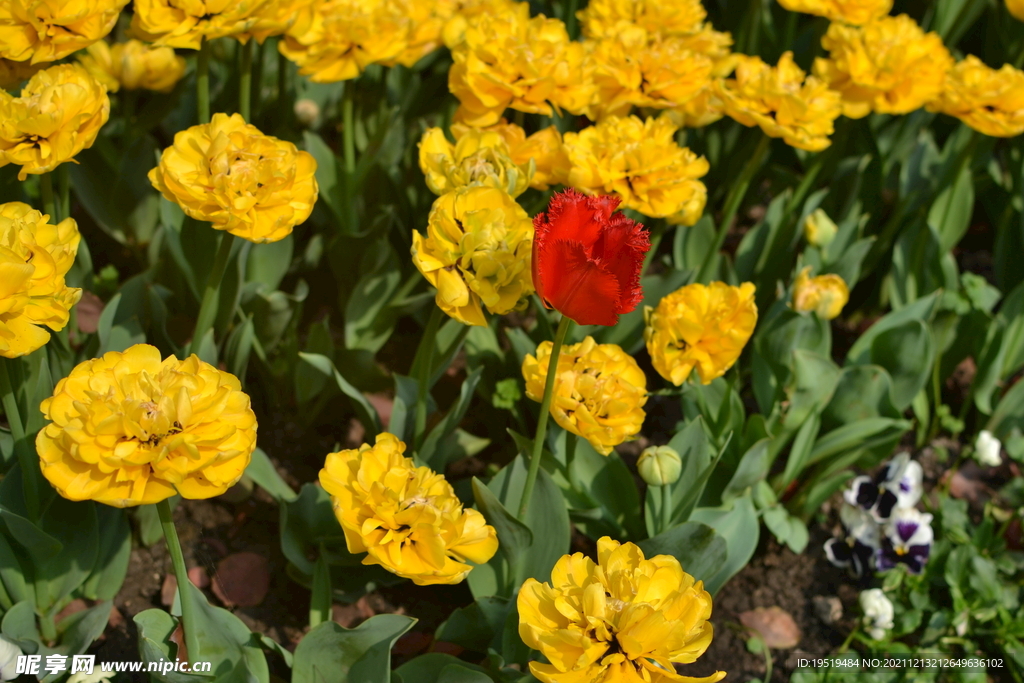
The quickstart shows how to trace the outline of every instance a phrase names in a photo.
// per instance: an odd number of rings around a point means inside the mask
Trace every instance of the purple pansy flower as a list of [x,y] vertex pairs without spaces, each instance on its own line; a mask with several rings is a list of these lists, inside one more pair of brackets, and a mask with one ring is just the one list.
[[915,574],[920,573],[929,556],[934,535],[931,525],[932,515],[920,512],[914,508],[896,509],[884,528],[884,534],[875,560],[879,570],[888,570],[900,563],[907,565],[910,572]]

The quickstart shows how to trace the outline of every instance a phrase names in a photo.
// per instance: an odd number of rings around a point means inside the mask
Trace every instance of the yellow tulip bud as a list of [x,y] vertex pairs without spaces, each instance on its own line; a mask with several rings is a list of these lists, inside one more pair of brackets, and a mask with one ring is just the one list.
[[116,92],[122,87],[128,90],[144,89],[168,93],[184,75],[187,63],[169,47],[155,47],[134,39],[124,43],[110,45],[101,40],[87,48],[86,54],[77,56],[81,64],[111,92]]
[[832,320],[838,316],[849,299],[849,291],[845,282],[840,276],[833,274],[822,275],[811,278],[809,274],[812,267],[807,266],[798,275],[793,287],[792,304],[793,309],[800,312],[814,311],[819,317],[825,320]]
[[818,208],[805,219],[804,226],[804,232],[806,240],[812,245],[821,248],[823,248],[833,241],[837,233],[838,229],[836,225],[822,208]]
[[682,465],[681,457],[675,450],[668,446],[652,446],[644,449],[637,462],[637,467],[642,479],[650,486],[663,486],[675,483],[681,475]]

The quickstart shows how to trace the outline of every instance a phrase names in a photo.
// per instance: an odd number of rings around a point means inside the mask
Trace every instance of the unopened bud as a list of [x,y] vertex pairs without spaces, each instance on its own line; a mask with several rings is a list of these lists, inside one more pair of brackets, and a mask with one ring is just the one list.
[[836,235],[838,230],[837,226],[826,213],[825,210],[818,208],[805,219],[804,226],[805,237],[810,244],[821,248],[825,247],[832,242]]
[[294,113],[299,123],[305,127],[310,128],[315,126],[320,116],[320,109],[316,102],[310,99],[303,98],[296,101],[294,105]]
[[637,464],[640,475],[649,486],[663,486],[673,484],[680,478],[682,466],[681,456],[672,448],[667,446],[653,446],[645,449],[641,454]]

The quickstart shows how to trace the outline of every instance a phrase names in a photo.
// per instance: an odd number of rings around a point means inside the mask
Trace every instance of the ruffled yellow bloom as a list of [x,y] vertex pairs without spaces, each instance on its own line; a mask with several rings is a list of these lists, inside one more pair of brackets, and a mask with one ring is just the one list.
[[468,325],[485,326],[487,322],[482,307],[494,314],[502,315],[524,306],[527,298],[534,292],[530,260],[534,230],[532,221],[521,207],[505,191],[485,186],[468,186],[446,193],[435,201],[429,216],[426,238],[417,231],[413,231],[412,259],[419,271],[437,289],[436,304],[448,315]]
[[490,15],[496,15],[516,10],[516,6],[521,4],[515,0],[437,0],[438,7],[451,8],[443,28],[443,44],[451,49],[463,42],[467,27],[481,16]]
[[[556,127],[550,126],[527,137],[521,126],[503,120],[482,130],[498,133],[507,143],[512,161],[520,167],[526,167],[533,161],[534,171],[529,187],[541,190],[547,190],[549,186],[567,183],[570,164],[561,135]],[[457,122],[450,127],[455,139],[459,141],[474,128]]]
[[281,53],[300,67],[300,73],[319,83],[331,83],[355,78],[369,65],[375,63],[394,63],[408,48],[410,18],[400,3],[383,0],[326,0],[315,5],[311,20],[289,30],[278,47]]
[[965,59],[954,66],[947,75],[946,84],[940,99],[927,105],[929,110],[942,112],[958,118],[974,129],[986,135],[997,137],[1014,137],[1024,132],[1024,72],[1008,64],[997,70],[989,67],[973,55],[968,55]]
[[176,134],[174,144],[163,152],[158,166],[151,170],[148,176],[152,184],[166,198],[179,204],[186,214],[198,220],[208,222],[214,227],[256,243],[274,242],[284,238],[309,217],[318,195],[318,186],[315,178],[316,160],[308,153],[297,149],[294,144],[264,134],[237,114],[229,115],[217,113],[209,123],[191,127]]
[[612,116],[578,133],[565,133],[564,140],[571,164],[568,184],[590,195],[615,193],[622,198],[623,205],[650,217],[663,217],[682,212],[684,224],[691,225],[699,219],[706,202],[706,187],[698,179],[709,171],[707,160],[676,144],[674,136],[678,126],[665,116],[643,120],[635,116],[621,117]]
[[109,119],[110,102],[104,87],[81,66],[66,64],[42,70],[33,76],[17,98],[0,90],[0,167],[12,163],[22,166],[18,180],[25,180],[27,175],[45,173],[70,160],[83,149],[91,147],[100,129]]
[[1005,0],[1006,7],[1010,14],[1019,20],[1024,21],[1024,0]]
[[514,9],[497,14],[482,14],[466,27],[463,41],[454,47],[452,53],[454,63],[449,72],[449,89],[461,102],[455,118],[471,126],[485,127],[498,123],[506,107],[529,113],[552,115],[552,106],[580,115],[590,103],[593,91],[584,44],[570,40],[562,21],[541,16],[530,18],[528,3],[519,3]]
[[860,118],[870,113],[904,114],[914,111],[940,95],[943,89],[947,72],[953,65],[953,59],[936,32],[926,33],[907,15],[883,17],[862,27],[853,27],[833,22],[822,40],[822,46],[831,53],[828,59],[816,58],[813,71],[816,75],[842,94],[844,115],[851,118]]
[[588,117],[598,120],[610,115],[626,115],[633,106],[657,108],[677,107],[685,104],[710,86],[713,61],[709,56],[687,49],[685,39],[671,37],[651,43],[645,31],[634,27],[620,33],[615,37],[606,38],[596,42],[593,48],[594,80],[596,91],[588,111]]
[[[646,377],[633,358],[615,344],[598,344],[589,336],[578,344],[563,346],[560,353],[550,412],[556,423],[564,429],[585,439],[601,454],[608,455],[615,446],[633,438],[641,429],[645,416],[643,408],[647,400]],[[524,359],[522,369],[528,398],[542,402],[553,342],[544,341],[537,347],[536,355],[527,355]]]
[[498,550],[496,532],[478,511],[464,508],[450,485],[443,477],[424,466],[416,467],[411,458],[404,457],[405,444],[392,434],[382,433],[376,437],[375,445],[364,444],[359,448],[329,454],[319,476],[320,484],[331,495],[336,516],[343,529],[349,552],[367,554],[362,564],[380,566],[419,585],[452,584],[461,582],[473,568],[469,563],[485,564]]
[[734,287],[721,282],[713,282],[706,286],[698,283],[685,286],[663,298],[656,308],[644,307],[645,322],[644,339],[654,367],[662,377],[679,387],[696,368],[702,384],[706,385],[724,374],[737,361],[754,330],[757,320],[757,309],[754,299],[755,287],[751,282]]
[[820,275],[813,278],[809,276],[812,267],[806,266],[798,275],[793,285],[792,304],[793,309],[799,312],[813,311],[821,318],[825,320],[832,320],[838,316],[849,299],[849,290],[847,284],[840,276],[833,274]]
[[779,4],[789,11],[805,13],[825,17],[830,20],[858,26],[889,14],[892,8],[893,0],[779,0]]
[[257,14],[270,0],[172,0],[134,0],[131,30],[132,37],[159,45],[180,48],[199,49],[204,38],[208,40],[233,35],[244,42],[248,37],[248,33],[257,22]]
[[0,204],[0,357],[14,358],[32,353],[49,341],[50,335],[42,326],[59,331],[68,323],[70,309],[81,297],[81,289],[66,287],[65,276],[74,263],[80,239],[76,222],[69,218],[55,225],[49,224],[49,217],[20,202]]
[[247,32],[247,36],[251,37],[261,44],[269,37],[282,35],[291,30],[301,32],[307,30],[312,22],[318,0],[268,0],[253,12],[253,21]]
[[56,61],[103,38],[112,30],[123,7],[127,4],[128,0],[6,0],[0,3],[0,57],[20,62],[29,62],[33,64]]
[[471,185],[493,187],[504,191],[514,198],[523,193],[529,186],[534,168],[532,160],[521,166],[513,161],[509,147],[504,137],[497,132],[473,128],[462,127],[456,144],[450,143],[440,128],[432,128],[425,131],[419,144],[419,164],[426,178],[427,185],[435,194],[442,195],[457,188]]
[[739,56],[734,78],[716,82],[717,92],[723,103],[725,113],[743,125],[750,126],[758,125],[769,136],[782,139],[791,146],[810,151],[821,151],[830,145],[829,135],[834,131],[833,122],[843,111],[841,97],[816,76],[808,76],[794,63],[791,51],[781,55],[777,67],[771,67],[757,57]]
[[657,555],[647,560],[638,546],[604,537],[597,542],[597,564],[581,553],[561,557],[552,570],[550,584],[531,579],[525,581],[516,600],[520,618],[519,633],[524,643],[547,657],[551,664],[530,663],[530,672],[543,683],[716,683],[726,675],[720,671],[701,679],[675,674],[674,664],[692,663],[705,652],[713,637],[711,595],[670,555]]
[[649,33],[660,37],[688,35],[700,31],[707,14],[700,0],[591,0],[585,9],[577,12],[584,35],[591,39],[613,38],[632,26],[638,27]]
[[47,65],[44,63],[34,65],[29,62],[18,62],[2,58],[0,58],[0,89],[5,90],[11,90],[32,77],[32,76]]
[[71,500],[92,500],[119,508],[159,502],[177,493],[188,499],[205,499],[222,494],[242,477],[256,444],[256,418],[237,378],[191,356],[181,361],[171,355],[163,361],[157,348],[140,343],[122,352],[108,352],[102,357],[83,362],[57,384],[52,397],[42,401],[41,409],[49,423],[39,433],[35,441],[44,475],[62,496]]
[[129,40],[128,42],[109,45],[104,41],[99,41],[88,47],[85,54],[80,54],[78,58],[82,65],[111,92],[116,92],[122,87],[128,90],[144,89],[160,92],[170,92],[185,73],[187,63],[169,47],[154,47],[136,40]]

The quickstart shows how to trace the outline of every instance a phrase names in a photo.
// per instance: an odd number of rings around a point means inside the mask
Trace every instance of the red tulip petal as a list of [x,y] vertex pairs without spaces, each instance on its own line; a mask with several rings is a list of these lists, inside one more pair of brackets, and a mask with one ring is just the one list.
[[[591,197],[582,194],[571,188],[552,197],[546,217],[542,214],[535,219],[535,227],[546,233],[550,232],[556,239],[577,241],[590,248],[600,236],[602,227],[620,202],[620,198],[610,195]],[[538,226],[541,222],[547,225]]]
[[546,246],[544,259],[539,265],[539,273],[547,301],[556,309],[579,324],[612,326],[618,321],[616,311],[620,296],[619,284],[614,274],[604,267],[601,263],[588,258],[586,246],[577,241],[556,240]]
[[620,297],[616,310],[620,314],[631,312],[643,300],[643,293],[640,284],[640,275],[643,267],[644,257],[650,248],[649,237],[643,226],[621,214],[614,214],[610,218],[592,252],[592,257],[602,263],[606,269],[614,274],[619,285]]

